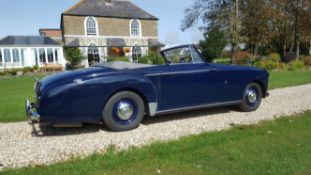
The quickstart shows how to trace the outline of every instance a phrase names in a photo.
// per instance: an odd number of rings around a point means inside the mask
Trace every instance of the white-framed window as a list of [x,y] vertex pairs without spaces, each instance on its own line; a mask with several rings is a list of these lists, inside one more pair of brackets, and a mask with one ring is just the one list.
[[85,20],[85,29],[86,35],[97,35],[98,29],[97,21],[95,17],[87,17]]
[[46,62],[46,56],[45,49],[44,48],[40,48],[39,50],[39,54],[40,62],[41,64],[45,64]]
[[137,63],[139,59],[142,55],[142,52],[141,47],[137,46],[134,46],[132,50],[132,56],[133,62]]
[[58,63],[59,51],[59,49],[56,49],[54,50],[55,62]]
[[3,62],[2,50],[0,48],[0,66],[2,66]]
[[32,51],[32,59],[36,60],[35,61],[35,65],[38,66],[39,66],[38,53],[37,48],[33,48],[31,49]]
[[20,62],[19,49],[12,49],[13,61],[15,63],[16,63]]
[[3,53],[4,51],[4,59],[6,63],[10,63],[11,61],[11,54],[10,49],[4,49]]
[[134,37],[139,37],[141,34],[141,28],[140,21],[136,19],[132,20],[131,19],[130,26],[131,36]]
[[47,51],[48,62],[51,63],[55,62],[54,61],[53,56],[53,49],[52,48],[48,48]]
[[23,67],[25,64],[25,49],[21,49],[21,63]]

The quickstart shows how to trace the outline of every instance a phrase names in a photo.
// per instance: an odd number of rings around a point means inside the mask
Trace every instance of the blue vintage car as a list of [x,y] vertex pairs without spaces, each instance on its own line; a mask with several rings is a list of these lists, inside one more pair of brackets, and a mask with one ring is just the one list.
[[267,90],[269,75],[267,71],[258,68],[226,65],[208,63],[194,45],[184,45],[165,50],[161,52],[166,61],[166,65],[149,65],[120,62],[113,62],[97,65],[86,69],[75,71],[70,71],[49,76],[40,81],[36,81],[35,90],[36,99],[34,104],[26,100],[26,112],[29,119],[32,123],[48,124],[54,126],[65,126],[80,125],[84,123],[103,123],[109,128],[114,131],[122,131],[134,129],[140,124],[144,116],[153,116],[190,110],[212,107],[234,105],[239,106],[242,111],[248,112],[256,110],[260,106],[262,98],[269,96]]

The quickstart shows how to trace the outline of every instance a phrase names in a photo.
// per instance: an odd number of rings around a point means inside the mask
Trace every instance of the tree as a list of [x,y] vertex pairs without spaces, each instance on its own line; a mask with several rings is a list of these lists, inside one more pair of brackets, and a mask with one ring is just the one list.
[[215,58],[220,57],[221,53],[227,44],[228,42],[225,36],[224,32],[218,31],[211,31],[205,34],[205,40],[201,41],[200,42],[200,49],[202,50],[202,54],[209,60],[207,61],[211,61]]
[[311,34],[310,30],[311,26],[311,0],[195,0],[193,5],[185,10],[185,17],[182,23],[181,29],[185,30],[197,24],[201,24],[200,28],[207,33],[213,31],[220,31],[224,33],[228,41],[230,41],[232,48],[232,52],[236,51],[238,44],[242,43],[246,44],[247,48],[253,55],[257,55],[258,49],[269,51],[277,52],[284,56],[287,52],[295,53],[298,59],[300,54],[311,54]]
[[241,24],[240,19],[240,13],[239,4],[240,0],[195,0],[193,5],[185,10],[185,17],[182,23],[181,28],[183,31],[194,26],[200,22],[204,24],[199,28],[207,33],[211,31],[219,31],[223,32],[230,42],[232,47],[232,53],[237,49],[239,44],[243,39],[240,35]]
[[71,48],[66,48],[65,50],[67,62],[68,60],[70,64],[73,69],[76,68],[79,64],[80,66],[81,61],[83,60],[83,56],[79,48],[77,47],[69,47]]
[[269,24],[273,9],[272,11],[270,4],[265,0],[241,0],[240,8],[241,10],[241,16],[242,30],[241,34],[247,38],[246,42],[247,41],[250,52],[255,56],[257,55],[259,45],[263,44],[263,45],[267,43],[268,38],[269,38],[274,34],[270,32],[270,28]]

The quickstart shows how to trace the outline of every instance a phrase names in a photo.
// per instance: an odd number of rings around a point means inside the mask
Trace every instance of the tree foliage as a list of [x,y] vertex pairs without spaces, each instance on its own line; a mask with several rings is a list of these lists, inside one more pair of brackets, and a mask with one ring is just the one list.
[[302,49],[311,53],[311,34],[310,30],[311,26],[311,0],[194,0],[194,4],[185,10],[185,17],[182,23],[181,29],[185,30],[200,23],[200,29],[208,32],[216,30],[224,32],[227,40],[232,44],[232,52],[237,50],[237,45],[241,43],[245,43],[248,49],[253,55],[257,54],[258,50],[262,50],[275,51],[279,53],[283,56],[286,53],[295,53],[297,57]]
[[202,50],[202,54],[209,60],[207,61],[211,61],[215,58],[221,57],[220,56],[223,50],[227,44],[227,40],[226,40],[224,32],[218,31],[212,31],[207,33],[206,33],[204,38],[206,39],[201,41],[200,42],[200,49]]

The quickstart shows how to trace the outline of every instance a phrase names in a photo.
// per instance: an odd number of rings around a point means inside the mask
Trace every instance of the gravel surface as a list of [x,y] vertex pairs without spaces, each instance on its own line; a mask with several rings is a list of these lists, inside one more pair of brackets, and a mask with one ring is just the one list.
[[208,109],[150,118],[145,119],[138,129],[131,131],[119,133],[111,132],[107,131],[104,126],[89,125],[82,128],[76,128],[56,129],[50,130],[41,136],[32,136],[32,127],[25,122],[16,123],[0,124],[0,169],[24,167],[34,165],[50,164],[55,162],[67,160],[73,157],[79,156],[83,157],[95,153],[104,153],[105,149],[112,145],[121,150],[126,149],[132,146],[141,146],[152,143],[154,141],[163,141],[176,139],[182,136],[193,134],[197,134],[208,131],[216,131],[226,129],[236,124],[253,124],[263,120],[271,120],[283,116],[296,114],[311,109],[311,84],[306,85],[274,90],[270,92],[270,97],[264,100],[259,110],[251,113],[242,113],[230,108],[226,108]]

